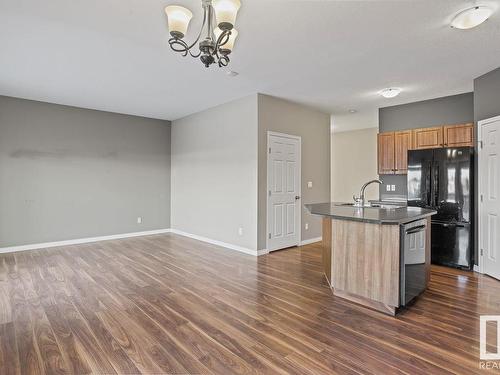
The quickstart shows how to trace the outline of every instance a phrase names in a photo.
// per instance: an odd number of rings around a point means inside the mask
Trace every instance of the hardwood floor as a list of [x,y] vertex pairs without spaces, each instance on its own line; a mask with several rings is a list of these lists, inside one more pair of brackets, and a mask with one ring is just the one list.
[[479,314],[500,314],[500,282],[485,276],[432,266],[430,287],[412,308],[394,318],[363,308],[332,295],[323,276],[320,243],[291,249],[256,258],[175,235],[159,235],[145,237],[0,255],[0,374],[199,374],[389,374],[396,373],[419,374],[460,374],[485,373],[479,367]]

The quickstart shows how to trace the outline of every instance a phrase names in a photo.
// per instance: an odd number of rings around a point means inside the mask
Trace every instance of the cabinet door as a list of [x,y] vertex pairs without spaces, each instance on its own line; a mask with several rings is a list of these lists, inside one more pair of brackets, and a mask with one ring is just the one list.
[[382,133],[378,134],[378,171],[379,175],[394,174],[395,170],[395,135],[394,131],[389,133]]
[[474,146],[474,123],[469,123],[465,124],[444,126],[444,136],[443,138],[445,147],[461,147]]
[[414,149],[426,149],[439,148],[443,147],[443,127],[433,127],[429,128],[425,128],[417,129],[413,130],[413,143]]
[[395,132],[395,174],[407,174],[408,168],[408,150],[412,149],[412,131],[402,131],[400,132]]

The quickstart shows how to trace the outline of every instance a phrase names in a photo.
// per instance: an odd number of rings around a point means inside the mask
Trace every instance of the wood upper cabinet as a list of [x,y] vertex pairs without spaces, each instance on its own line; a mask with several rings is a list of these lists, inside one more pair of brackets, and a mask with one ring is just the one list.
[[428,128],[414,129],[413,132],[413,149],[426,149],[439,148],[443,147],[443,127],[432,127]]
[[406,174],[408,169],[407,164],[407,154],[409,149],[411,149],[412,141],[412,131],[402,131],[400,132],[396,132],[382,133],[378,134],[378,171],[379,175],[396,174]]
[[466,123],[468,124],[452,125],[443,127],[443,137],[444,147],[468,147],[466,146],[474,147],[474,123]]
[[395,132],[391,132],[387,133],[378,133],[378,174],[381,175],[390,174],[394,174],[395,166]]
[[408,150],[429,149],[447,147],[461,147],[474,146],[474,123],[465,123],[467,124],[449,125],[437,127],[423,128],[405,131],[378,133],[378,175],[397,174],[407,174],[408,170]]
[[395,146],[394,171],[395,174],[407,174],[408,168],[408,150],[412,149],[412,131],[402,131],[400,132],[395,132],[394,135]]

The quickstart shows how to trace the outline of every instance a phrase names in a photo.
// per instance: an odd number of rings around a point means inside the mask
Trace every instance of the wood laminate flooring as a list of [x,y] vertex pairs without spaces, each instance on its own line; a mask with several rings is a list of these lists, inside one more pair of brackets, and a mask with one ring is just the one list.
[[176,235],[167,234],[0,255],[0,374],[292,374],[453,374],[485,373],[479,366],[479,314],[500,314],[500,282],[482,275],[433,266],[430,286],[413,307],[395,318],[370,310],[333,296],[322,273],[320,245],[316,244],[281,251],[257,258]]

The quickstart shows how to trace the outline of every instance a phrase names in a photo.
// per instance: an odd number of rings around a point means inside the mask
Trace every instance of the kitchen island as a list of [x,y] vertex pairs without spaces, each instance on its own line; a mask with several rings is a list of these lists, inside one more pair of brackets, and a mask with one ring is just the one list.
[[323,259],[325,276],[335,295],[394,316],[398,309],[405,305],[425,288],[428,282],[430,273],[430,218],[436,211],[414,207],[381,208],[371,207],[358,207],[348,204],[330,202],[305,206],[311,214],[323,216]]

